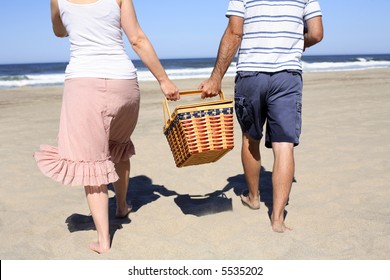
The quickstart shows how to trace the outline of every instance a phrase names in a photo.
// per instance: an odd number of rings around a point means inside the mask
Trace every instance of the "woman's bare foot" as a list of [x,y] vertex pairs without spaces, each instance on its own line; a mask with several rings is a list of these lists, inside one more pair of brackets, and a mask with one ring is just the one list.
[[108,244],[103,245],[98,242],[92,242],[91,244],[90,242],[89,248],[93,251],[98,252],[96,253],[101,254],[106,252],[110,250],[110,245],[109,241]]
[[116,217],[119,218],[123,218],[127,217],[130,213],[132,209],[132,205],[130,205],[126,203],[125,206],[126,207],[121,208],[123,209],[117,208],[116,213]]

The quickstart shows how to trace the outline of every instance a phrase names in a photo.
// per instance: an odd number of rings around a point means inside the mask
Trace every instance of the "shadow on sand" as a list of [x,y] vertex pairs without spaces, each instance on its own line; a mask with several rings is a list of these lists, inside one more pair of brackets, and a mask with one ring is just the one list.
[[[151,179],[145,176],[137,176],[129,179],[129,188],[127,194],[127,199],[132,204],[132,212],[136,212],[144,206],[158,199],[162,196],[169,196],[176,195],[176,192],[170,191],[163,186],[153,184]],[[86,215],[75,213],[67,218],[65,222],[67,222],[69,232],[96,230],[93,220],[91,215]],[[123,224],[131,224],[131,219],[127,216],[123,218],[118,218],[115,216],[116,210],[116,200],[115,196],[109,198],[109,219],[110,227],[109,232],[112,239],[116,231],[123,228]],[[113,185],[109,184],[107,188],[113,192]]]
[[[268,216],[270,217],[272,213],[273,192],[272,185],[272,172],[268,171],[267,172],[263,166],[261,167],[260,176],[259,191],[261,200],[268,209]],[[233,188],[234,193],[239,196],[248,192],[248,188],[246,182],[244,174],[240,174],[235,176],[230,177],[227,179],[228,183],[225,188],[229,189]]]
[[[228,198],[225,193],[232,189],[237,197],[248,191],[244,174],[238,174],[227,179],[228,183],[222,190],[218,190],[211,193],[198,195],[180,194],[174,191],[168,189],[161,185],[153,184],[152,180],[148,177],[143,175],[129,178],[129,188],[127,194],[127,199],[132,205],[132,212],[136,212],[144,206],[157,200],[162,196],[168,197],[175,196],[174,201],[184,214],[194,215],[198,217],[233,210],[232,203],[232,198]],[[270,217],[272,213],[272,172],[266,171],[264,167],[261,167],[260,184],[259,188],[261,200],[268,209],[268,216]],[[74,213],[66,219],[69,231],[71,232],[95,230],[95,226],[91,215],[86,215]],[[109,198],[110,235],[112,239],[117,230],[122,229],[124,224],[131,224],[130,217],[119,218],[115,217],[116,207],[116,196]],[[111,183],[108,187],[113,192],[113,186]],[[287,215],[287,211],[285,211],[285,216]]]

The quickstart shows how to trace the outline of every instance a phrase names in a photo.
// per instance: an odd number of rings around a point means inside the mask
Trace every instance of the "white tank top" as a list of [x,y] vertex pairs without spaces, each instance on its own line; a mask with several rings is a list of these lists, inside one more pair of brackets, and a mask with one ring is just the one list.
[[124,47],[120,19],[120,8],[116,0],[99,0],[90,4],[77,4],[71,3],[66,0],[58,0],[61,19],[69,35],[70,47],[70,60],[65,72],[65,79],[80,77],[91,77],[113,79],[132,79],[136,78],[136,69],[127,54]]

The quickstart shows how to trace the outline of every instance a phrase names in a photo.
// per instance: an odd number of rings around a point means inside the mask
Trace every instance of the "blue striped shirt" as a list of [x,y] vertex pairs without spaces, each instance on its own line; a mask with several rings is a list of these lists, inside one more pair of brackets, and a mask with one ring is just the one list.
[[235,16],[244,18],[243,37],[238,53],[237,71],[244,71],[278,72],[284,70],[302,70],[301,59],[304,43],[303,31],[304,27],[304,21],[314,17],[322,15],[320,6],[317,0],[230,0],[228,10],[226,13],[226,17]]

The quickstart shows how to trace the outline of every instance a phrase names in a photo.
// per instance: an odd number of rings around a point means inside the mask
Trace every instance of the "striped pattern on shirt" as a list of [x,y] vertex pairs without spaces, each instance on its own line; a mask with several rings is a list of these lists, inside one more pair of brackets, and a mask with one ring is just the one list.
[[237,71],[249,71],[276,72],[286,70],[302,70],[301,59],[304,43],[303,31],[304,27],[304,21],[314,17],[322,15],[320,6],[317,0],[230,0],[228,10],[226,14],[227,17],[236,16],[244,18],[243,38],[238,53]]

